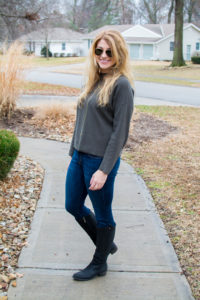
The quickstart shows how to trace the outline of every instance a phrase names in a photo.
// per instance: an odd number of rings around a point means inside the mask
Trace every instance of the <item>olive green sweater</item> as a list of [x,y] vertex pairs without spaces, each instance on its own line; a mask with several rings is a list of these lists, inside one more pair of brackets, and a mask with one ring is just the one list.
[[83,105],[77,107],[76,123],[69,153],[71,157],[75,148],[78,151],[97,156],[104,157],[99,168],[101,170],[105,173],[109,174],[121,153],[122,149],[127,141],[131,117],[133,110],[133,104],[134,92],[127,78],[122,75],[116,82],[107,105],[103,107],[98,105],[97,100],[97,95],[98,91],[96,87],[84,101]]

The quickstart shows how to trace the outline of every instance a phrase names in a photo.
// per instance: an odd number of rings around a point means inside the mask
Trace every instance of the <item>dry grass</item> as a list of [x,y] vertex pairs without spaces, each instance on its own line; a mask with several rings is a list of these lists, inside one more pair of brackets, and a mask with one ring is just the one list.
[[[155,140],[150,140],[137,145],[130,151],[125,151],[124,156],[136,169],[142,176],[150,189],[160,215],[164,223],[177,254],[182,268],[191,286],[194,295],[196,299],[200,299],[200,243],[199,235],[200,229],[200,124],[199,119],[200,113],[200,109],[196,108],[182,107],[156,107],[138,106],[137,110],[146,115],[146,114],[158,117],[163,120],[167,121],[172,125],[178,127],[179,133],[172,133],[163,139]],[[133,138],[134,136],[134,127],[133,129]]]
[[23,56],[23,45],[18,43],[19,42],[15,42],[7,49],[5,45],[3,48],[3,56],[0,62],[0,116],[7,118],[11,118],[10,117],[16,106],[16,102],[20,94],[20,83],[22,76],[23,71],[27,65],[27,57]]
[[76,112],[76,104],[72,103],[63,104],[58,102],[59,103],[54,102],[54,103],[40,105],[40,106],[36,107],[36,110],[34,116],[31,120],[27,120],[27,125],[31,124],[38,127],[36,128],[48,128],[48,130],[52,132],[61,136],[64,136],[64,140],[66,139],[66,135],[70,132],[73,132],[74,125]]
[[42,67],[42,66],[46,67],[51,66],[55,66],[69,64],[73,64],[80,63],[84,62],[86,58],[84,57],[60,57],[54,58],[56,57],[51,57],[48,59],[44,57],[34,57],[33,60],[33,66],[36,67]]
[[25,94],[31,94],[50,95],[61,95],[72,96],[76,96],[80,94],[80,89],[76,88],[68,87],[62,85],[58,85],[43,83],[26,81],[22,81],[21,84],[22,93]]
[[68,117],[73,114],[73,115],[75,114],[76,104],[73,103],[65,104],[57,102],[51,102],[53,103],[44,104],[37,107],[36,112],[34,118],[40,120],[44,120],[50,118],[48,119],[55,120],[59,120],[61,117],[61,119],[64,117]]
[[187,79],[200,80],[200,66],[198,65],[193,64],[190,62],[187,63],[187,66],[179,67],[173,67],[175,68],[170,67],[170,62],[150,61],[132,61],[132,63],[133,71],[136,77],[140,75],[140,76],[145,75],[149,75],[157,77],[168,77],[172,79],[174,78]]

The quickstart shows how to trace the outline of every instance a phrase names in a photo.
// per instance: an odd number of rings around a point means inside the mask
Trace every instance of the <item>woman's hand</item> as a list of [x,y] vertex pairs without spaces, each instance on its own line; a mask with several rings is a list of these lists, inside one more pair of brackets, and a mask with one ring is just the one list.
[[92,175],[92,177],[90,181],[90,185],[89,189],[94,191],[97,190],[101,189],[104,185],[108,176],[108,175],[103,172],[104,171],[98,170]]

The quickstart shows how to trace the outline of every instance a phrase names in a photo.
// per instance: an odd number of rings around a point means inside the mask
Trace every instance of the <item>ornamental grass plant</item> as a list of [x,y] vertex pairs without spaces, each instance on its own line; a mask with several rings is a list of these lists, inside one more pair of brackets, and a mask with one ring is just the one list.
[[28,67],[28,60],[31,59],[26,56],[22,54],[24,49],[22,44],[16,41],[8,47],[4,44],[2,48],[2,55],[0,61],[0,117],[4,118],[9,119],[12,113],[16,107],[16,102],[20,94],[21,88],[20,86],[24,69]]

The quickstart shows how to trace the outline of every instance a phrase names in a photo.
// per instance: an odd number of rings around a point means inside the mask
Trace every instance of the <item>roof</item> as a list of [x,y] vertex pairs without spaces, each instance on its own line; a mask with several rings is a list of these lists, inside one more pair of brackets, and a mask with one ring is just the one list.
[[161,39],[159,38],[154,38],[138,37],[127,37],[126,40],[127,43],[133,42],[140,43],[151,43],[156,42]]
[[150,30],[156,33],[157,34],[162,35],[163,33],[161,27],[163,25],[159,24],[143,24],[145,25],[141,25],[141,26]]
[[83,36],[84,35],[80,33],[69,29],[61,28],[49,28],[46,32],[45,29],[37,30],[39,31],[34,31],[25,35],[22,36],[18,39],[21,41],[41,41],[45,40],[47,35],[48,35],[48,40],[55,41],[63,41],[77,39],[81,39]]
[[102,31],[107,30],[116,30],[122,33],[123,32],[128,29],[134,26],[133,24],[129,24],[127,25],[106,25],[93,31],[89,33],[87,33],[84,35],[84,39],[94,38],[96,35]]

